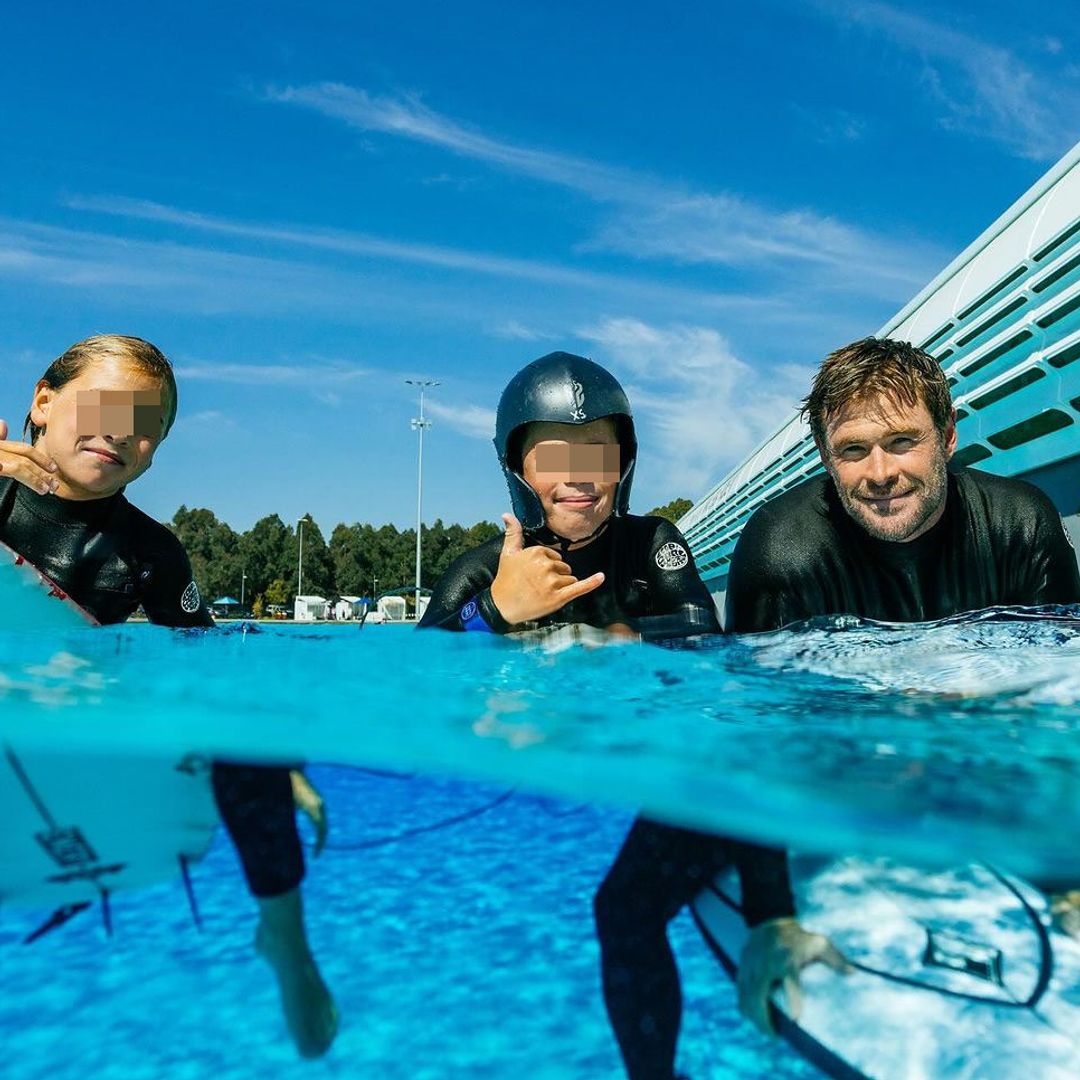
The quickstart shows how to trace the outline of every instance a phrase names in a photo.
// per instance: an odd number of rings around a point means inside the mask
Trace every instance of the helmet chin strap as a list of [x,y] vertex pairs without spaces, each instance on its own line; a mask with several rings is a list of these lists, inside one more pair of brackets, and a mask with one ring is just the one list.
[[557,547],[564,552],[572,551],[585,546],[600,536],[609,527],[610,517],[602,522],[595,530],[585,537],[577,539],[569,539],[554,532],[546,524],[538,529],[527,530],[528,534],[540,544],[549,547]]

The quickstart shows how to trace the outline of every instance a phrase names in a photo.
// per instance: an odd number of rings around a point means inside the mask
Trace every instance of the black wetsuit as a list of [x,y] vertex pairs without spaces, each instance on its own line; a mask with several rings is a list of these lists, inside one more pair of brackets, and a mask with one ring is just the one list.
[[[214,623],[199,595],[186,554],[179,540],[166,528],[130,504],[121,492],[109,498],[79,501],[39,495],[10,477],[0,477],[0,540],[24,557],[103,624],[123,622],[141,605],[150,621],[172,627],[211,627]],[[274,896],[295,888],[303,877],[303,857],[296,828],[289,769],[216,761],[212,770],[213,787],[220,814],[238,850],[251,891],[258,897]]]
[[727,590],[726,629],[734,633],[769,631],[816,615],[849,614],[887,621],[927,621],[993,606],[1027,606],[1075,603],[1080,597],[1076,558],[1058,512],[1046,496],[1026,482],[965,469],[950,473],[945,511],[940,521],[922,536],[904,544],[874,539],[845,512],[832,483],[820,475],[759,508],[745,527],[733,556]]
[[[679,530],[664,518],[631,516],[610,519],[604,531],[579,549],[563,542],[558,551],[579,581],[603,570],[605,583],[552,614],[527,624],[528,628],[573,623],[603,628],[624,622],[647,638],[674,638],[719,631],[713,600],[701,581]],[[526,628],[507,624],[491,599],[490,586],[496,575],[504,538],[498,536],[459,557],[439,581],[419,626],[459,630],[487,630],[501,634]],[[536,546],[537,539],[528,535],[525,546]]]
[[[1080,582],[1075,555],[1058,513],[1043,493],[1023,482],[959,469],[949,477],[944,516],[927,534],[907,544],[874,540],[845,513],[830,479],[814,477],[759,509],[744,528],[733,557],[727,592],[726,631],[736,633],[768,631],[817,615],[850,614],[890,621],[924,621],[999,605],[1071,604],[1080,601]],[[639,836],[625,879],[619,882],[620,898],[636,906],[639,957],[629,969],[640,981],[634,1022],[616,1027],[629,1076],[634,1080],[672,1080],[679,1019],[678,976],[666,960],[651,973],[645,966],[665,925],[709,878],[711,869],[729,861],[732,840],[655,826],[652,833]],[[785,851],[744,843],[741,876],[747,925],[795,914]]]

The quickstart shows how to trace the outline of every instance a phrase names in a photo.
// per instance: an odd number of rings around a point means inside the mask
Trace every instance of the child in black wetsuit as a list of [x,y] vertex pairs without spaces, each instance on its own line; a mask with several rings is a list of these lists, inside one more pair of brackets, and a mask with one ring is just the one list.
[[[37,383],[26,425],[31,443],[8,441],[7,424],[0,420],[0,540],[26,558],[104,624],[125,621],[140,605],[153,622],[174,627],[209,627],[213,624],[193,579],[189,559],[175,535],[129,503],[123,493],[126,485],[148,470],[177,413],[177,389],[169,360],[151,344],[135,337],[100,335],[75,344],[53,363]],[[256,948],[269,961],[278,979],[287,1024],[302,1056],[313,1057],[326,1052],[336,1032],[336,1012],[305,938],[300,890],[304,866],[294,815],[292,784],[288,768],[216,762],[211,770],[215,797],[261,911]]]

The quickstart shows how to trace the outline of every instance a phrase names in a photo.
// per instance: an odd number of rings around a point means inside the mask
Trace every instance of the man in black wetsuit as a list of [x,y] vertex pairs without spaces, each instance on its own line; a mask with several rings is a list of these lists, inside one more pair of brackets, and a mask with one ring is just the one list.
[[[804,406],[827,474],[807,481],[758,509],[744,528],[733,557],[728,584],[725,630],[736,633],[769,631],[815,615],[850,614],[890,621],[931,620],[997,605],[1072,604],[1080,601],[1080,579],[1075,556],[1059,515],[1048,499],[1029,483],[947,466],[956,444],[955,416],[945,378],[935,359],[908,344],[870,338],[839,349],[824,361]],[[750,871],[743,874],[744,903],[750,934],[738,970],[740,1008],[763,1029],[769,1030],[768,993],[782,984],[791,1010],[798,1012],[798,972],[809,963],[821,960],[842,971],[844,962],[825,939],[798,926],[783,851],[757,846],[749,857]],[[618,893],[626,900],[641,892],[638,942],[655,941],[666,923],[702,887],[702,868],[726,861],[726,842],[672,830],[630,853]],[[668,1080],[672,1076],[678,982],[658,980],[644,944],[631,967],[641,988],[627,1063],[630,1077]],[[666,882],[666,895],[658,902],[650,882]],[[673,1052],[662,1058],[647,1051],[662,1044]]]
[[[137,338],[105,334],[77,344],[55,361],[37,384],[27,425],[33,444],[7,441],[7,424],[0,420],[0,540],[22,555],[104,625],[123,622],[141,605],[150,621],[172,627],[210,627],[214,624],[199,594],[185,550],[173,533],[126,501],[124,487],[148,469],[176,414],[176,387],[168,361],[155,347]],[[215,761],[211,773],[215,798],[261,912],[257,947],[276,972],[289,1028],[302,1055],[315,1057],[327,1049],[336,1027],[334,1008],[306,941],[299,888],[305,868],[294,818],[293,791],[289,768]]]

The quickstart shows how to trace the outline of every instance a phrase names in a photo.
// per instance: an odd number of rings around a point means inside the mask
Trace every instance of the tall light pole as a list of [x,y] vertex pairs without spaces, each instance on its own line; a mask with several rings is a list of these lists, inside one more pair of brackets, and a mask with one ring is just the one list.
[[299,542],[298,573],[298,596],[302,595],[302,565],[303,543],[303,531],[304,517],[298,520]]
[[244,608],[246,576],[246,568],[242,572],[241,599],[240,604],[242,612]]
[[421,579],[421,540],[422,518],[422,466],[424,429],[431,426],[431,422],[424,419],[424,396],[426,388],[439,386],[439,381],[406,379],[407,384],[419,387],[420,395],[420,412],[419,419],[413,418],[410,426],[419,433],[416,540],[415,573],[415,616],[419,619]]

